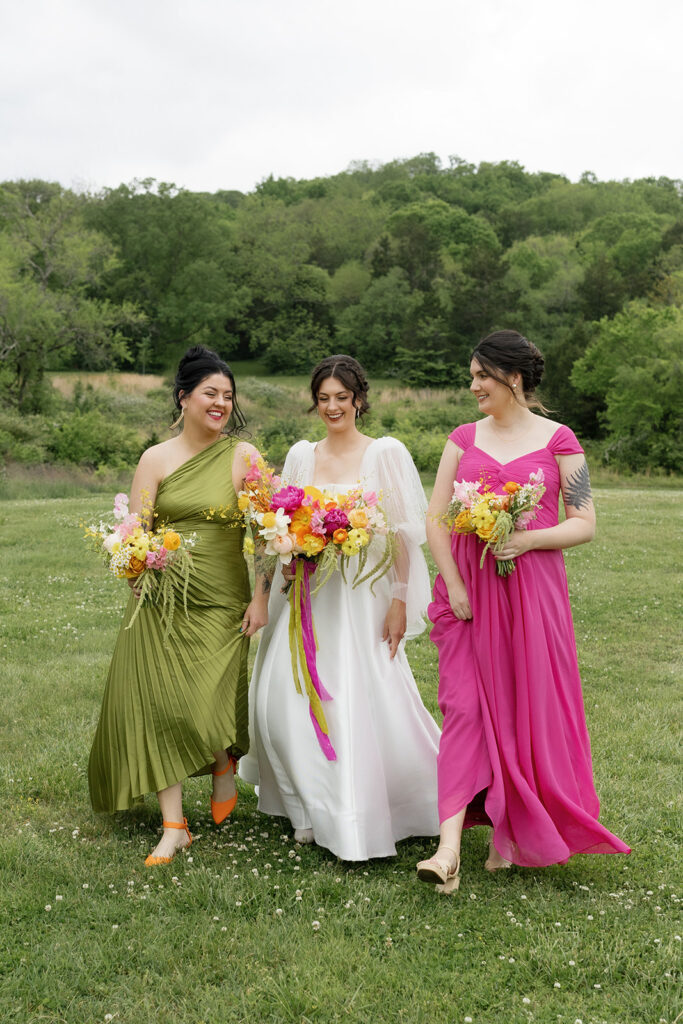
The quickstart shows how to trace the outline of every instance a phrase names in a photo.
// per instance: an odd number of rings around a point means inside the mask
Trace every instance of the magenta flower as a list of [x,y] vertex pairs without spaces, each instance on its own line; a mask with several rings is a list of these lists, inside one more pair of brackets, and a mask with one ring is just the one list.
[[325,514],[324,521],[324,529],[326,534],[331,535],[338,529],[347,529],[349,525],[349,520],[347,514],[341,509],[337,508],[333,508]]
[[270,505],[271,510],[282,509],[286,512],[292,512],[301,506],[305,495],[304,489],[293,486],[287,486],[274,493]]

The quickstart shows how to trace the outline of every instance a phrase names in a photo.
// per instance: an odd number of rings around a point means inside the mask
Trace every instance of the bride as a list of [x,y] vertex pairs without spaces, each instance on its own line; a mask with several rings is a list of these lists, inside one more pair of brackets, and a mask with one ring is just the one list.
[[[326,437],[316,444],[303,440],[289,450],[282,475],[284,484],[315,486],[329,492],[344,492],[358,483],[377,492],[390,527],[396,531],[398,554],[390,572],[374,583],[374,597],[367,583],[355,589],[336,572],[311,599],[318,645],[317,664],[320,679],[333,699],[325,704],[325,714],[337,759],[329,762],[320,748],[309,714],[307,697],[297,694],[292,673],[289,640],[289,601],[273,587],[269,608],[270,623],[260,642],[250,688],[251,752],[240,761],[240,777],[259,786],[259,809],[266,814],[289,817],[298,842],[315,842],[349,862],[394,855],[396,842],[409,836],[430,836],[438,833],[436,769],[439,730],[421,700],[404,651],[403,638],[421,632],[430,595],[429,576],[420,545],[425,539],[425,498],[417,472],[405,445],[391,437],[373,439],[358,431],[357,419],[368,410],[368,382],[360,364],[348,355],[326,357],[313,371],[311,383],[313,405],[326,427]],[[353,561],[346,578],[354,579]],[[384,548],[380,539],[376,560]]]

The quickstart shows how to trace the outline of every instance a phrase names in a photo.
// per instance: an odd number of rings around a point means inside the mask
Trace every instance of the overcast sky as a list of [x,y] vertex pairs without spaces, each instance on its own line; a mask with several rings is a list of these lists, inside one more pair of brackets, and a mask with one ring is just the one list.
[[562,172],[575,181],[585,169],[602,178],[683,177],[683,4],[678,0],[412,0],[82,0],[0,0],[0,180],[39,177],[90,191],[148,176],[195,190],[239,189],[247,192],[268,175],[306,178],[337,173],[356,160],[385,162],[434,150],[445,162],[452,153],[472,162],[516,160],[528,169]]

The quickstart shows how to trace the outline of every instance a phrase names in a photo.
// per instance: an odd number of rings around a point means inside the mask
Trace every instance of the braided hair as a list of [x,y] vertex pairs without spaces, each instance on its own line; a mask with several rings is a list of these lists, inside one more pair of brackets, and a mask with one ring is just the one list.
[[330,377],[339,380],[344,387],[353,393],[353,404],[357,411],[356,415],[361,416],[368,412],[370,407],[367,397],[369,386],[365,371],[359,362],[351,356],[343,354],[337,354],[325,358],[313,369],[311,379],[311,392],[313,403],[308,412],[312,411],[317,407],[319,391],[324,380]]

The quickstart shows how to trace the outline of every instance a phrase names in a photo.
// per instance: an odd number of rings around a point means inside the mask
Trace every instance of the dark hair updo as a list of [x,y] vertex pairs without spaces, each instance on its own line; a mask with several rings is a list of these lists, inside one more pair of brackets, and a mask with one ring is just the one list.
[[497,381],[507,387],[516,398],[516,392],[506,379],[513,373],[520,373],[523,393],[527,406],[537,408],[544,412],[547,411],[534,394],[536,388],[540,385],[544,370],[544,359],[538,348],[519,332],[511,330],[502,330],[490,334],[479,343],[472,353],[471,359],[476,359],[484,370]]
[[225,433],[232,435],[241,433],[246,426],[246,420],[238,405],[234,375],[229,365],[214,352],[198,344],[188,349],[180,360],[174,382],[173,397],[176,410],[181,412],[181,397],[187,397],[203,380],[212,375],[218,373],[228,378],[231,382],[233,397],[232,410]]
[[364,369],[358,361],[352,357],[344,354],[337,354],[325,358],[313,369],[311,379],[311,393],[314,404],[310,407],[309,412],[317,407],[319,391],[323,381],[331,377],[340,381],[344,387],[353,393],[353,404],[357,411],[357,415],[361,416],[368,412],[370,407],[367,397],[369,388],[368,382]]

